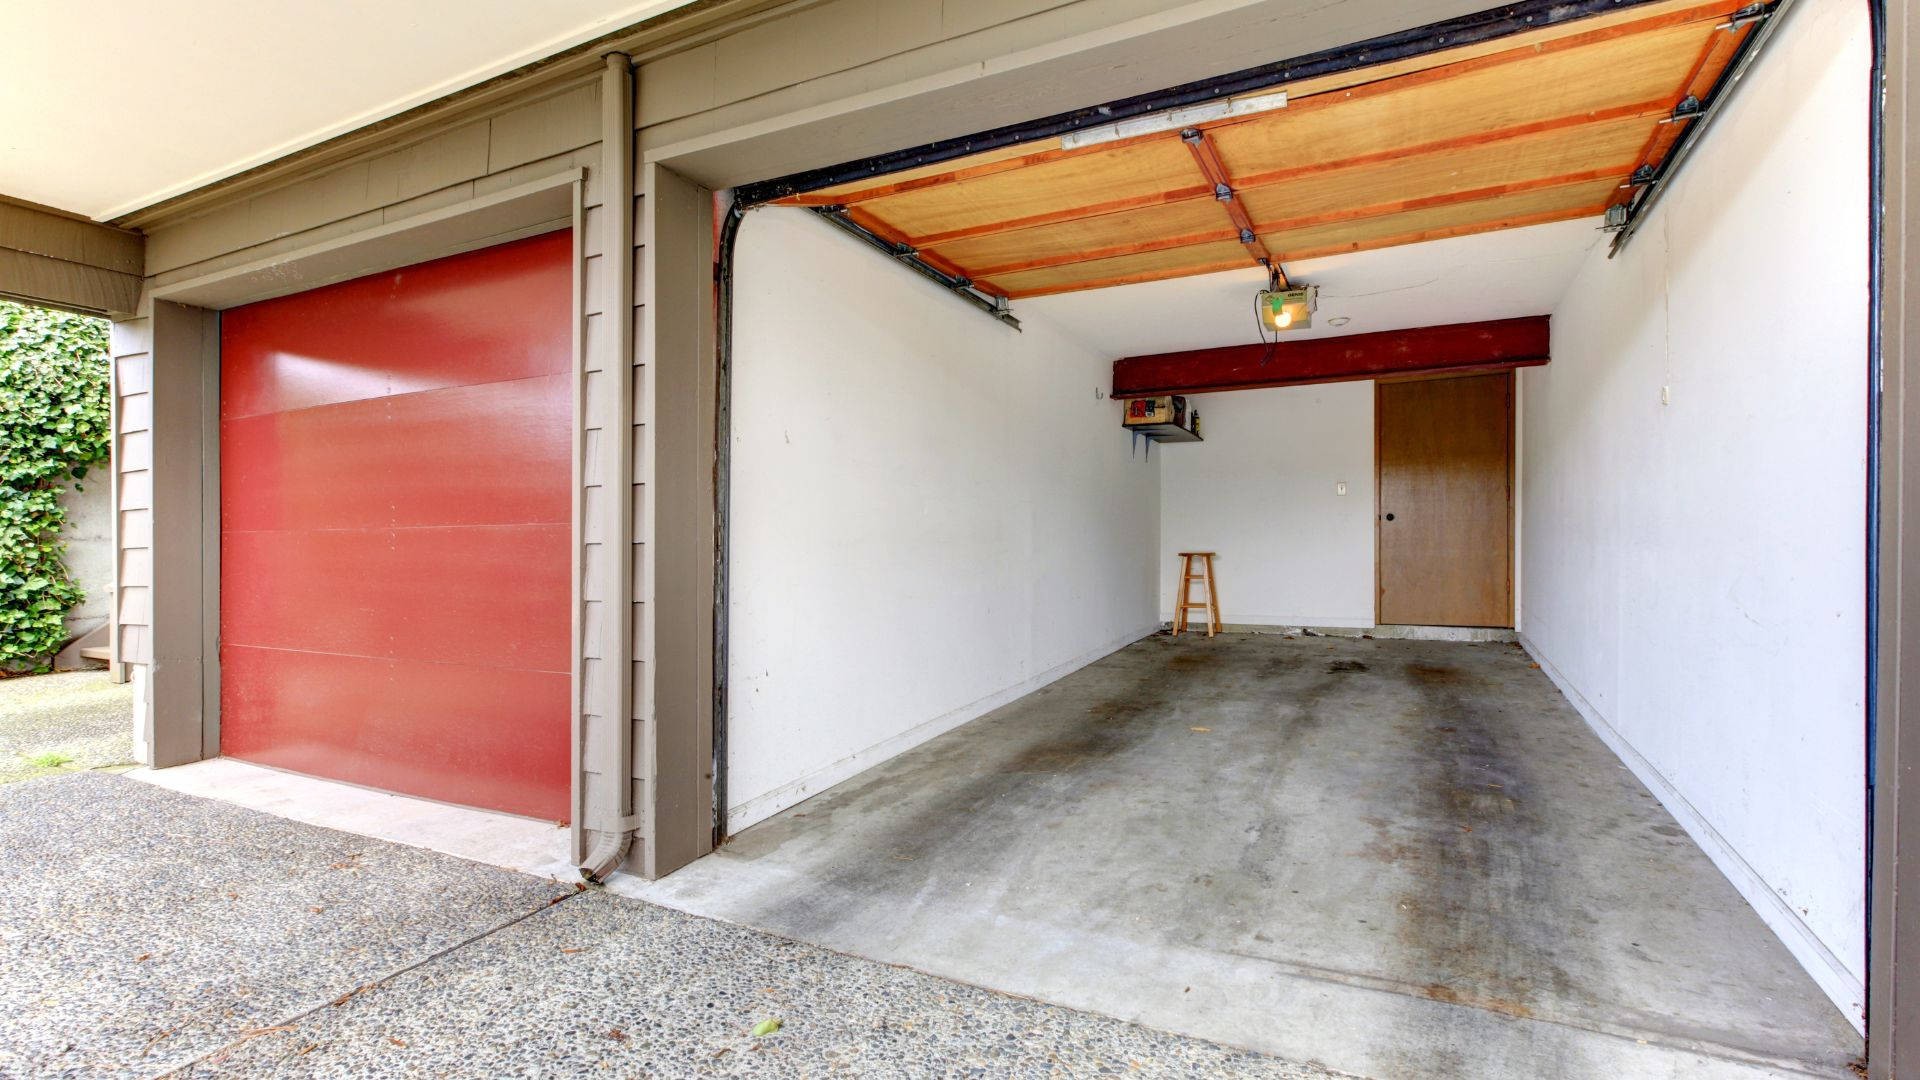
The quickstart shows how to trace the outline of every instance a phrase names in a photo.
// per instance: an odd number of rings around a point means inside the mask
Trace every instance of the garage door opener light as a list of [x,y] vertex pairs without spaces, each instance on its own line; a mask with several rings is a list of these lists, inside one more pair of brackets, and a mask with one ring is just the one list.
[[1283,289],[1277,288],[1262,290],[1257,294],[1256,306],[1263,329],[1275,332],[1308,328],[1311,324],[1311,317],[1317,306],[1318,285],[1303,285]]

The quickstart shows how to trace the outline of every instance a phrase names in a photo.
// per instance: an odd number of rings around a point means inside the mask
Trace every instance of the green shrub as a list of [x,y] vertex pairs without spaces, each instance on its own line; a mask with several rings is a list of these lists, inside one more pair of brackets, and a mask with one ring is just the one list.
[[44,668],[64,641],[63,618],[85,595],[67,574],[60,531],[65,516],[58,500],[70,481],[77,490],[91,467],[108,459],[110,448],[110,395],[107,324],[101,319],[0,302],[0,673]]

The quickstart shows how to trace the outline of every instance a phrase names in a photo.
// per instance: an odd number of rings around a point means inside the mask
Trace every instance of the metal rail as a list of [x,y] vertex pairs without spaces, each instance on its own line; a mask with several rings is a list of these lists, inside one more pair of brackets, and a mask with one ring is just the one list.
[[1632,182],[1639,188],[1626,210],[1626,219],[1615,234],[1607,257],[1613,258],[1623,250],[1654,207],[1658,205],[1673,177],[1678,173],[1722,111],[1742,79],[1771,38],[1796,0],[1775,0],[1770,4],[1754,4],[1742,9],[1718,30],[1732,33],[1749,24],[1759,24],[1742,42],[1703,103],[1683,104],[1669,121],[1688,124],[1686,129],[1649,178],[1637,171]]

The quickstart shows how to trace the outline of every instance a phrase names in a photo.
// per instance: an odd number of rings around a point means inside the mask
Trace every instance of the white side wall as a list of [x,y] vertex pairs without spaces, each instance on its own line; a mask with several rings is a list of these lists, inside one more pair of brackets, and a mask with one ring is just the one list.
[[1848,1015],[1859,1023],[1863,966],[1863,759],[1868,33],[1864,5],[1843,0],[1811,0],[1798,11],[1641,233],[1617,260],[1596,250],[1553,318],[1553,364],[1524,373],[1524,641],[1594,726],[1656,792]]
[[1141,637],[1154,628],[1160,461],[1132,455],[1117,403],[1095,393],[1110,383],[1110,358],[1077,344],[1035,317],[1018,333],[995,322],[802,210],[762,208],[744,222],[736,256],[732,415],[728,801],[731,828],[743,827]]
[[[1159,567],[1160,617],[1171,620],[1179,572],[1176,551],[1216,550],[1215,568],[1225,623],[1259,625],[1371,627],[1375,619],[1374,512],[1374,383],[1369,381],[1191,396],[1188,403],[1199,410],[1204,442],[1156,447],[1163,483]],[[1347,495],[1338,496],[1336,485],[1345,482]]]

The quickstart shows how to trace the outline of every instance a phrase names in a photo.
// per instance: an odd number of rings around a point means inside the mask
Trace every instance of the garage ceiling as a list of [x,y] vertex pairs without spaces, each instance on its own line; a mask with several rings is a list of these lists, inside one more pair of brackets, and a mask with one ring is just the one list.
[[1683,99],[1706,97],[1750,27],[1723,28],[1740,3],[1666,0],[1457,49],[1273,87],[1239,101],[1249,112],[1088,145],[1053,138],[786,198],[786,204],[841,208],[848,219],[989,294],[1019,299],[1275,263],[1597,215],[1631,196],[1626,182],[1640,165],[1660,163],[1686,122],[1667,122]]

